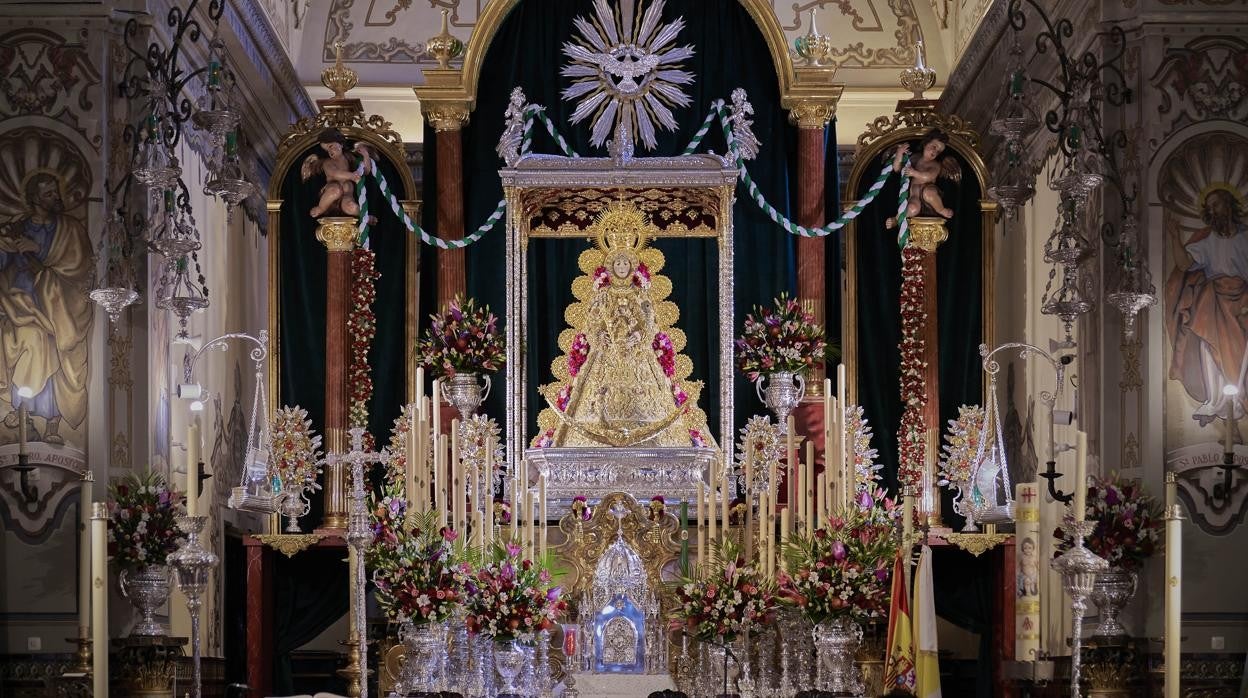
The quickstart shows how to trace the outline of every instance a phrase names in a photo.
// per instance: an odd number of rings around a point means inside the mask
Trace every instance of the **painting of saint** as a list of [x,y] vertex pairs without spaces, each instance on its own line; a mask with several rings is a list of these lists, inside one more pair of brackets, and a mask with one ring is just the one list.
[[[1232,172],[1200,172],[1212,165],[1207,163],[1199,169],[1171,168],[1163,176],[1163,187],[1169,185],[1167,213],[1164,226],[1171,265],[1166,288],[1166,326],[1172,349],[1168,377],[1181,385],[1192,406],[1189,416],[1203,428],[1228,415],[1228,408],[1234,409],[1237,420],[1244,415],[1243,398],[1248,395],[1248,218],[1240,182],[1223,178]],[[1225,386],[1237,386],[1239,397],[1228,397],[1224,392]],[[1207,154],[1212,162],[1225,161],[1226,155]],[[1226,143],[1209,144],[1211,149],[1226,149]],[[1196,151],[1180,160],[1202,157]]]
[[[12,171],[0,179],[0,194],[7,217],[0,222],[0,403],[8,402],[3,418],[5,441],[11,441],[18,427],[18,408],[25,406],[29,415],[28,438],[56,446],[65,444],[65,432],[80,430],[87,415],[88,339],[94,309],[86,294],[92,277],[92,250],[85,223],[69,211],[83,207],[87,194],[87,175],[76,150],[55,135],[32,130],[30,134],[14,136],[12,131],[0,138],[0,151],[18,151],[13,166],[36,165],[26,172]],[[28,388],[32,397],[18,395],[22,388]]]

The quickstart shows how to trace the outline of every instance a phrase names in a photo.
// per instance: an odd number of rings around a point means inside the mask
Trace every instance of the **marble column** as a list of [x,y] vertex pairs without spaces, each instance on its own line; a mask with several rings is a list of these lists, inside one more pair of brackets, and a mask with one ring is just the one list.
[[[799,101],[790,109],[789,120],[798,127],[797,156],[797,177],[798,181],[797,222],[804,227],[820,227],[826,223],[825,201],[826,129],[835,112],[836,101],[831,99],[811,99]],[[797,295],[806,311],[813,315],[817,323],[826,327],[826,237],[811,238],[799,237],[796,245],[797,279]],[[823,380],[826,371],[821,367],[807,376],[806,401],[793,412],[798,433],[815,444],[815,456],[817,464],[823,460]],[[822,466],[816,465],[816,472],[822,472]],[[836,334],[828,331],[829,339]]]
[[[436,131],[437,161],[436,165],[437,179],[437,222],[436,235],[444,239],[463,239],[465,232],[464,211],[462,129],[468,120],[468,108],[458,105],[439,105],[425,110],[425,116]],[[447,304],[456,296],[466,293],[465,249],[439,249],[437,253],[437,302],[439,308]]]
[[[318,226],[317,237],[327,248],[325,358],[325,402],[324,435],[327,452],[342,453],[347,449],[348,407],[347,372],[349,357],[348,318],[351,299],[352,258],[357,232],[354,219],[322,219]],[[346,510],[341,496],[329,496],[342,491],[341,468],[327,471],[326,506],[322,527],[326,529],[346,529]],[[336,474],[337,480],[330,481]]]

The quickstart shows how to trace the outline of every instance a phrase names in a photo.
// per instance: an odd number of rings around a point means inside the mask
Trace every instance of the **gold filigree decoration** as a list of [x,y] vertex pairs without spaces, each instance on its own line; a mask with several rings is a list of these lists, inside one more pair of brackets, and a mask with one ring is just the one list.
[[826,127],[836,113],[837,100],[822,99],[802,99],[790,108],[789,117],[790,122],[796,125],[801,129],[820,129]]
[[313,533],[309,534],[258,534],[253,537],[265,545],[291,558],[295,555],[315,545],[326,536],[321,534]]
[[712,191],[697,189],[652,188],[627,191],[616,191],[594,188],[578,190],[558,190],[541,188],[526,192],[526,201],[522,208],[528,221],[528,235],[532,237],[587,237],[586,231],[602,213],[615,203],[626,200],[648,216],[651,223],[662,237],[715,237],[719,201]]
[[937,217],[916,216],[910,219],[910,233],[909,244],[928,253],[934,253],[937,249],[948,237],[948,232],[945,219]]
[[904,109],[892,115],[878,117],[868,124],[865,131],[858,138],[857,147],[862,148],[901,129],[925,130],[932,128],[939,128],[949,134],[963,139],[973,148],[979,148],[980,137],[970,123],[958,116],[939,113],[928,105],[923,105]]
[[569,567],[568,574],[563,579],[566,597],[577,601],[592,587],[594,571],[603,553],[614,540],[617,529],[617,520],[611,511],[623,509],[625,513],[619,520],[618,529],[623,540],[638,553],[645,569],[649,588],[659,594],[661,599],[668,598],[661,571],[678,557],[680,549],[680,523],[670,511],[666,511],[657,521],[651,521],[649,508],[624,492],[606,495],[594,509],[590,521],[583,521],[571,512],[560,519],[558,526],[565,541],[554,548],[554,556]]
[[959,548],[968,552],[977,557],[986,552],[1009,540],[1013,534],[1003,533],[950,533],[945,537],[949,542]]
[[316,234],[317,240],[323,243],[329,252],[348,252],[353,249],[359,233],[356,219],[351,217],[326,216],[319,219]]
[[460,130],[468,123],[470,112],[467,106],[462,103],[447,102],[440,104],[428,104],[422,110],[424,115],[434,127],[435,131],[453,131]]
[[540,432],[533,445],[544,447],[590,446],[600,444],[620,447],[651,441],[650,445],[668,447],[710,446],[710,438],[704,413],[695,406],[703,384],[687,380],[693,373],[693,361],[681,353],[687,336],[673,327],[680,317],[679,307],[667,299],[673,283],[659,274],[666,262],[663,253],[647,244],[661,233],[648,214],[630,200],[615,200],[579,235],[594,239],[594,246],[580,254],[577,264],[584,275],[571,284],[575,299],[564,312],[569,329],[562,332],[558,343],[563,354],[551,364],[555,381],[539,389],[549,406],[539,414]]

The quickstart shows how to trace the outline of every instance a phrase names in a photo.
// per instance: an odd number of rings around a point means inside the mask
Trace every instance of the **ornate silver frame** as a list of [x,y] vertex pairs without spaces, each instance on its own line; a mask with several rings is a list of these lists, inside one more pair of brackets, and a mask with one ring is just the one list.
[[697,194],[705,201],[709,192],[718,203],[715,219],[715,238],[718,243],[719,285],[718,289],[719,335],[720,421],[718,439],[722,463],[731,463],[734,437],[733,338],[734,323],[733,224],[732,209],[738,172],[733,164],[716,155],[702,154],[671,157],[568,157],[527,153],[499,172],[507,202],[506,279],[506,445],[508,462],[517,465],[524,456],[528,439],[524,431],[527,420],[526,392],[529,379],[522,349],[528,333],[528,288],[526,276],[528,243],[533,236],[529,228],[528,208],[542,203],[543,198],[575,190],[594,190],[610,192],[669,189]]

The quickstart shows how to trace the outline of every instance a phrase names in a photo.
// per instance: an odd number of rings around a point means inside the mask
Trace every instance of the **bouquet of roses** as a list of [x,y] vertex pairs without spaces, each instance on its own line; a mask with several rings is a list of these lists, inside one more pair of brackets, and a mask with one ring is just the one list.
[[814,322],[813,316],[803,311],[797,300],[783,294],[774,301],[777,307],[764,309],[756,306],[753,313],[746,316],[743,335],[735,341],[738,366],[751,381],[756,381],[760,375],[778,372],[804,373],[816,366],[824,363],[826,351],[824,329]]
[[896,520],[898,512],[894,503],[881,495],[866,510],[850,509],[829,518],[826,525],[809,536],[793,534],[784,550],[790,573],[782,575],[779,581],[780,596],[816,624],[837,616],[847,616],[858,622],[879,618],[887,613],[889,602],[888,594],[892,564],[898,548]]
[[452,376],[459,372],[491,372],[499,370],[505,363],[505,338],[499,333],[497,317],[489,312],[488,306],[477,308],[473,299],[462,300],[457,296],[442,313],[431,315],[431,325],[417,345],[418,363],[434,372],[446,376]]
[[561,597],[561,587],[551,585],[551,574],[545,565],[522,557],[520,547],[512,544],[499,545],[490,549],[487,561],[465,578],[467,625],[472,632],[482,633],[498,641],[519,641],[531,644],[539,631],[552,629],[560,615],[567,609],[567,603]]
[[467,569],[458,559],[452,544],[458,535],[451,529],[436,527],[436,512],[430,511],[419,515],[411,522],[407,522],[407,502],[400,497],[388,496],[376,503],[371,516],[374,541],[365,554],[365,562],[372,575],[378,602],[393,621],[419,624],[443,622],[464,602],[464,584],[468,575]]
[[[1147,558],[1156,552],[1161,537],[1160,530],[1163,525],[1161,506],[1157,500],[1144,492],[1138,480],[1125,480],[1116,472],[1105,478],[1092,476],[1087,495],[1086,520],[1095,522],[1095,528],[1085,541],[1085,546],[1092,552],[1108,561],[1111,567],[1130,571],[1139,569]],[[1070,549],[1075,543],[1068,533],[1060,529],[1054,533],[1060,542],[1055,553],[1055,557]]]
[[165,565],[167,556],[176,551],[181,541],[181,534],[175,519],[183,514],[181,494],[169,489],[163,477],[154,471],[140,475],[132,475],[126,480],[110,488],[110,520],[108,528],[108,555],[122,569],[136,570],[149,565]]
[[776,601],[773,588],[755,568],[748,566],[744,556],[731,541],[725,540],[720,548],[712,552],[711,558],[696,577],[686,577],[676,584],[674,590],[677,603],[674,613],[674,627],[683,627],[688,634],[702,641],[720,643],[731,642],[741,633],[766,623],[775,609]]

